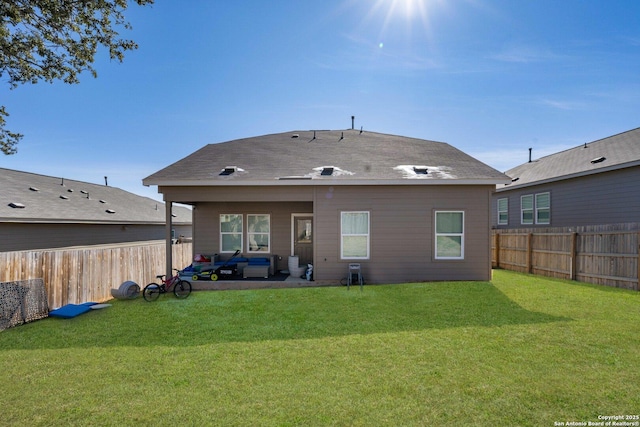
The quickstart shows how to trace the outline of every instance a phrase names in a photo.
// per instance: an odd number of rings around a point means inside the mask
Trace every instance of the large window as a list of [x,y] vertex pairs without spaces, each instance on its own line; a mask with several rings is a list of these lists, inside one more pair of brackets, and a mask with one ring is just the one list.
[[498,219],[497,223],[500,225],[507,225],[508,223],[508,198],[502,198],[497,200],[497,209]]
[[550,224],[550,193],[540,193],[535,195],[536,215],[536,224]]
[[369,216],[369,212],[364,211],[362,212],[341,212],[341,259],[369,259],[369,243],[370,237]]
[[222,214],[220,217],[220,250],[222,253],[229,252],[234,252],[238,250],[242,251],[243,247],[243,218],[241,214]]
[[533,224],[534,216],[534,202],[533,195],[526,195],[521,197],[521,224]]
[[435,259],[464,259],[464,212],[460,211],[437,211],[435,214]]
[[247,228],[248,248],[248,252],[270,252],[270,215],[266,214],[247,214]]
[[533,194],[521,196],[521,223],[526,225],[537,224],[550,224],[550,195],[549,191],[544,193]]

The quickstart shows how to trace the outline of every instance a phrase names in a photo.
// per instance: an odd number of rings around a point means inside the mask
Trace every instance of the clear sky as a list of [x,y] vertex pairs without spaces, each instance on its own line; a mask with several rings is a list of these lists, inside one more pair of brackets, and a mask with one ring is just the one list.
[[1,102],[9,111],[8,129],[26,134],[14,156],[0,155],[0,167],[98,183],[108,176],[109,185],[158,199],[157,188],[142,186],[142,179],[209,143],[293,130],[350,129],[352,114],[359,129],[447,142],[502,172],[527,161],[530,146],[534,158],[640,127],[640,1],[632,0],[245,0],[159,0],[151,7],[130,6],[125,14],[134,28],[120,33],[138,42],[139,49],[127,54],[123,63],[113,62],[103,50],[96,62],[97,80],[85,72],[79,85],[38,83],[10,90],[5,81]]

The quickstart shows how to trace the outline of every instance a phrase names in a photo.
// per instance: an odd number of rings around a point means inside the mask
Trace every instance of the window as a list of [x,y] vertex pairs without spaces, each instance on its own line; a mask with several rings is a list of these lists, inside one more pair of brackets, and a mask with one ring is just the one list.
[[508,223],[508,198],[501,198],[503,199],[498,199],[497,211],[498,215],[498,225],[507,225]]
[[369,212],[341,212],[341,259],[369,259]]
[[270,252],[270,215],[266,214],[249,214],[247,217],[247,228],[248,248],[248,252]]
[[536,215],[536,224],[550,224],[550,193],[540,193],[535,195]]
[[534,212],[533,205],[534,201],[533,199],[533,195],[526,195],[521,197],[521,224],[533,224],[533,220]]
[[437,211],[435,214],[435,254],[436,259],[464,259],[464,212],[460,211]]
[[243,218],[241,214],[222,214],[220,217],[220,248],[221,252],[234,252],[238,250],[242,251]]

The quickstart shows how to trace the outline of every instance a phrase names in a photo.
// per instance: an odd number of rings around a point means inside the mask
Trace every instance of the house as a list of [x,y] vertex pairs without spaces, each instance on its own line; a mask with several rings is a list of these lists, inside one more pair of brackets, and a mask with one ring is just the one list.
[[512,178],[510,183],[498,185],[495,193],[492,197],[492,227],[497,228],[568,227],[623,223],[640,223],[640,128],[588,143],[535,160],[531,160],[506,172]]
[[359,264],[366,283],[397,283],[411,281],[461,280],[486,280],[490,278],[490,199],[496,185],[511,181],[505,175],[445,143],[351,129],[342,131],[293,131],[208,145],[144,179],[143,185],[157,185],[168,206],[176,202],[193,205],[193,243],[195,253],[228,257],[238,249],[246,256],[268,255],[277,258],[277,270],[287,270],[289,255],[299,256],[299,265],[313,264],[314,280],[334,283],[346,277],[350,264]]
[[[79,246],[166,239],[165,210],[163,203],[113,187],[13,170],[0,168],[0,183],[2,202],[0,206],[0,252]],[[191,210],[185,207],[173,206],[173,229],[176,236],[191,237]]]

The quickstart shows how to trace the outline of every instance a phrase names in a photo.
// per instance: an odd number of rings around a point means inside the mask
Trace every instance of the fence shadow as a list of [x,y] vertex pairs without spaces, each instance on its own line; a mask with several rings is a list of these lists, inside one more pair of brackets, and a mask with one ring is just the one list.
[[87,348],[91,347],[150,346],[173,346],[180,347],[232,342],[255,342],[269,340],[294,340],[426,330],[471,327],[488,327],[570,321],[572,319],[525,310],[488,282],[447,282],[376,286],[366,286],[362,292],[355,288],[348,290],[344,287],[291,289],[275,289],[252,291],[212,291],[194,292],[187,300],[179,300],[170,295],[165,295],[152,304],[140,299],[125,301],[113,301],[113,306],[106,309],[93,311],[73,319],[48,319],[25,325],[0,333],[0,349]]

